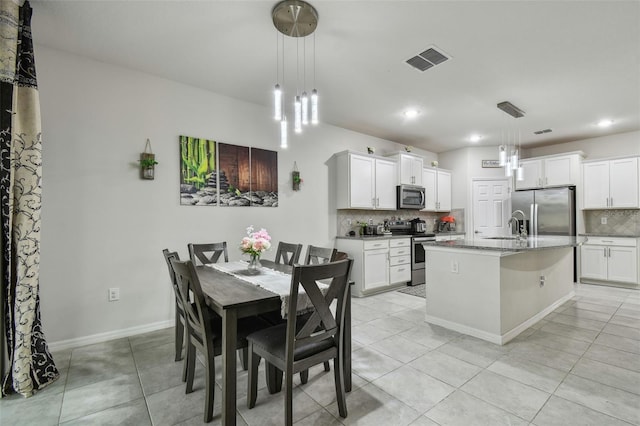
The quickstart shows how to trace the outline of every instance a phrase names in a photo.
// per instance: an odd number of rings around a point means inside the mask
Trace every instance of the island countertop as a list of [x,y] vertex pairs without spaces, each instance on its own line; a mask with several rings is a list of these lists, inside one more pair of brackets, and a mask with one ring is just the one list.
[[468,249],[483,250],[506,252],[518,252],[562,248],[579,246],[588,240],[582,236],[529,236],[526,240],[485,238],[448,241],[425,242],[423,244],[425,248],[435,247],[440,248]]

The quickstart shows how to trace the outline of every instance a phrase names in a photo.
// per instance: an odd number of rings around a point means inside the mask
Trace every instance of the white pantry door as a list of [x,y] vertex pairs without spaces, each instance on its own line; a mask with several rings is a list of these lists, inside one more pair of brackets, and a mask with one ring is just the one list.
[[510,206],[510,190],[508,180],[503,179],[499,180],[473,180],[473,224],[474,238],[483,238],[501,236],[505,236],[508,232],[506,222],[509,218]]

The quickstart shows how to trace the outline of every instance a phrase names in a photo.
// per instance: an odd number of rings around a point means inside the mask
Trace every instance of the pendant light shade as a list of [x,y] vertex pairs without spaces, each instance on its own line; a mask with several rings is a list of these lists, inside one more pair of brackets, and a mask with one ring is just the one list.
[[316,125],[317,125],[319,121],[318,118],[318,94],[316,89],[312,89],[311,100],[311,124]]
[[503,167],[506,165],[507,159],[506,147],[504,145],[500,145],[499,148],[499,164],[502,168]]
[[282,118],[282,91],[279,84],[276,84],[274,90],[274,119],[279,122]]
[[280,122],[280,148],[287,148],[288,146],[288,134],[287,121],[285,116],[283,116]]
[[302,109],[300,96],[296,96],[295,98],[294,105],[294,131],[299,134],[302,130]]
[[519,166],[519,157],[518,150],[513,150],[512,153],[510,161],[512,170],[516,170]]
[[513,170],[510,161],[507,161],[506,165],[505,163],[505,176],[508,177],[512,177],[513,175]]
[[523,181],[524,179],[524,174],[523,167],[521,166],[516,169],[516,177],[517,181]]
[[301,103],[302,125],[308,125],[309,123],[309,98],[306,91],[305,90],[302,94],[301,99]]

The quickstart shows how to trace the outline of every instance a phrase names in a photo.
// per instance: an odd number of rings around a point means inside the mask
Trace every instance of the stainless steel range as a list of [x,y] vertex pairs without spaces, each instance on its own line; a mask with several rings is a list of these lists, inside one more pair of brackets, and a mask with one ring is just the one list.
[[404,235],[411,236],[412,243],[411,246],[411,281],[407,284],[412,285],[424,284],[426,282],[425,253],[422,243],[429,241],[435,241],[435,234],[423,232],[419,232],[419,230],[425,230],[424,221],[416,219],[412,221],[393,221],[388,223],[388,226],[393,235]]

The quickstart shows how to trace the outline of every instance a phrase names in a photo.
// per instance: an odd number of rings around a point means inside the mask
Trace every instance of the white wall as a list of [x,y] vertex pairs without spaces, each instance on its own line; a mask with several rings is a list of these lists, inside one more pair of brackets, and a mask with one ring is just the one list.
[[[336,229],[336,211],[329,208],[329,179],[325,163],[334,152],[350,149],[366,152],[366,146],[375,146],[379,153],[403,149],[400,145],[326,125],[307,130],[301,137],[290,136],[289,150],[278,149],[278,129],[267,109],[196,88],[36,45],[36,54],[43,127],[43,190],[41,268],[41,301],[44,329],[50,344],[99,334],[162,323],[172,319],[173,300],[162,249],[174,249],[185,259],[187,242],[228,241],[231,260],[242,258],[236,247],[249,224],[267,228],[276,243],[281,240],[326,246],[333,246]],[[179,206],[179,135],[195,136],[232,144],[252,146],[279,151],[279,208]],[[141,181],[136,161],[144,148],[146,138],[150,138],[157,161],[155,181]],[[304,181],[299,192],[292,192],[290,176],[295,160]],[[107,302],[108,287],[120,287],[121,301]],[[265,258],[274,258],[273,250]]]
[[527,157],[534,157],[582,150],[585,154],[585,160],[619,156],[625,156],[640,155],[640,131],[637,131],[575,141],[559,144],[530,149],[526,150]]

